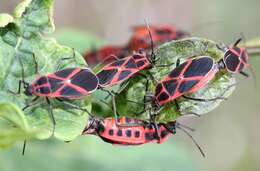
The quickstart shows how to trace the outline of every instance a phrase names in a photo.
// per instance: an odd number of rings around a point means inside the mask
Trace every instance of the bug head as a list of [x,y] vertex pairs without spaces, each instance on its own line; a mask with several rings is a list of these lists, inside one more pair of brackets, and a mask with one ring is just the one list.
[[238,47],[238,44],[241,42],[242,38],[239,38],[233,45],[233,46],[227,48],[227,49],[225,52],[224,57],[223,59],[227,70],[232,73],[239,73],[243,71],[243,69],[248,67],[249,66],[248,57],[249,59],[246,49],[243,47]]
[[88,122],[87,127],[84,129],[82,134],[92,134],[96,135],[98,132],[100,126],[101,120],[97,119],[98,118],[91,117]]
[[25,88],[24,94],[27,96],[32,96],[34,92],[34,90],[33,86],[28,83],[24,82],[24,90]]

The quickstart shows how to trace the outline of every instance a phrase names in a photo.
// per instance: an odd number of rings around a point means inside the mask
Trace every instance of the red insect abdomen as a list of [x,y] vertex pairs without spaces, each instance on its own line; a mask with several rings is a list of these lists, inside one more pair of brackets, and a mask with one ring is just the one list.
[[139,120],[131,119],[125,117],[121,117],[119,123],[122,126],[116,125],[115,118],[106,118],[104,121],[104,130],[98,133],[100,137],[113,144],[130,145],[137,145],[144,144],[150,142],[154,142],[158,141],[153,137],[155,132],[154,128],[149,128],[144,122]]

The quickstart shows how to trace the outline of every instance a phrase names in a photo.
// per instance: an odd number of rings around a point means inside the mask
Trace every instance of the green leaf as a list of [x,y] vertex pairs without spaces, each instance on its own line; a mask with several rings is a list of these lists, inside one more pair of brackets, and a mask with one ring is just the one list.
[[[214,42],[206,39],[200,38],[188,38],[180,40],[168,42],[159,47],[155,52],[157,60],[156,65],[148,71],[155,77],[156,80],[160,80],[172,70],[175,66],[177,59],[180,58],[182,64],[187,58],[195,56],[211,56],[216,62],[220,60],[223,56],[223,52],[219,50]],[[132,78],[129,84],[123,92],[118,96],[117,100],[118,110],[120,114],[124,115],[128,115],[135,116],[136,118],[148,120],[149,118],[149,110],[148,110],[140,115],[139,113],[143,111],[143,105],[141,105],[144,101],[144,97],[146,94],[145,89],[146,79],[142,78]],[[174,101],[169,103],[165,105],[160,113],[157,118],[159,122],[167,122],[175,120],[182,115],[193,113],[202,115],[207,113],[211,111],[217,107],[223,100],[219,100],[207,102],[201,102],[184,99],[183,97],[180,97],[176,99],[181,109],[177,111],[176,105]],[[200,90],[194,93],[187,95],[195,98],[208,99],[219,97],[223,97],[227,98],[234,90],[235,86],[231,86],[236,82],[233,76],[226,71],[222,71],[217,73],[213,80],[212,80]],[[155,86],[151,81],[148,87],[148,93],[153,95],[155,90]],[[174,64],[168,67],[155,67],[161,65],[168,65],[170,64]],[[146,108],[152,108],[151,103],[146,104]],[[143,73],[149,78],[148,72],[143,72]],[[128,100],[140,103],[138,104],[126,101]]]
[[21,110],[12,104],[10,103],[0,103],[0,148],[5,148],[13,144],[14,142],[30,138],[36,134],[36,131],[31,129],[30,128],[27,121],[25,116]]
[[5,13],[1,13],[3,14],[0,14],[0,27],[4,27],[10,23],[12,23],[14,19],[13,18],[11,15]]
[[104,45],[105,41],[92,34],[91,33],[76,29],[68,28],[64,29],[63,29],[56,31],[53,35],[53,37],[59,42],[67,46],[75,48],[78,51],[83,54],[84,53],[88,50],[90,49],[102,47],[100,46]]
[[[53,4],[53,0],[33,0],[29,1],[23,1],[15,10],[15,18],[14,23],[10,23],[4,27],[0,29],[0,96],[0,102],[9,103],[19,108],[22,108],[31,102],[34,97],[30,97],[26,96],[22,93],[20,95],[12,95],[9,91],[17,91],[18,87],[18,83],[22,78],[22,68],[19,59],[21,59],[25,72],[25,81],[32,83],[37,77],[33,55],[35,55],[39,70],[39,74],[44,75],[55,72],[60,59],[65,58],[72,57],[74,53],[72,48],[61,45],[53,38],[47,37],[45,33],[51,33],[54,29],[52,16]],[[64,141],[71,141],[80,135],[85,126],[88,116],[86,112],[82,112],[78,110],[72,109],[67,105],[62,102],[55,101],[54,99],[50,99],[54,109],[53,110],[55,119],[57,124],[54,135],[57,138]],[[49,105],[46,104],[45,98],[40,98],[35,104],[24,111],[24,114],[31,130],[42,130],[34,136],[40,139],[45,139],[51,136],[53,128],[53,124],[49,115]],[[62,60],[60,69],[67,67],[74,67],[87,66],[84,60],[80,54],[76,51],[75,56],[75,60]],[[91,107],[90,97],[83,98],[85,99],[72,101],[70,102],[90,111]],[[22,86],[22,91],[24,91]]]
[[24,37],[28,37],[32,36],[32,34],[41,32],[44,33],[50,33],[54,31],[53,14],[53,8],[52,10],[53,4],[53,0],[41,0],[43,1],[37,0],[26,0],[22,2],[16,8],[14,12],[14,14],[16,18],[16,24],[18,25],[21,32]]

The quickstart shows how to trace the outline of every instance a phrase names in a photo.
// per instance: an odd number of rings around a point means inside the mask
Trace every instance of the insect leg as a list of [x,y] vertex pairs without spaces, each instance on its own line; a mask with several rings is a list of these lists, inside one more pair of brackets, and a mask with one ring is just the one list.
[[47,96],[46,99],[49,109],[48,108],[50,116],[52,120],[53,124],[52,137],[54,134],[55,129],[56,125],[56,122],[54,117],[53,108],[53,107],[49,99],[48,98]]
[[[39,97],[40,96],[36,96],[31,102],[31,103],[27,105],[23,108],[22,109],[23,111],[29,107],[33,105],[34,105],[34,103]],[[23,145],[22,151],[22,155],[26,154],[25,153],[26,145],[27,144],[27,140],[25,138]],[[21,80],[21,82],[22,82],[22,81]],[[19,81],[19,83],[20,83],[20,82]],[[20,85],[19,86],[20,88]]]
[[156,115],[151,113],[151,109],[149,112],[150,121],[150,125],[152,125],[154,127],[155,131],[155,138],[158,140],[160,140],[160,137],[158,125],[156,122],[156,116],[155,118]]
[[35,105],[35,103],[33,103],[39,99],[39,96],[37,96],[33,99],[32,100],[32,101],[24,107],[22,109],[23,111],[31,106]]
[[176,62],[168,64],[162,65],[156,65],[156,67],[169,67],[177,63],[174,63]]
[[205,154],[200,146],[190,133],[183,128],[182,126],[177,123],[176,122],[176,127],[181,130],[188,136],[189,136],[200,152],[203,157],[205,157]]
[[226,88],[224,90],[220,96],[218,97],[217,97],[210,99],[206,99],[194,98],[183,95],[182,97],[186,98],[187,99],[196,101],[205,102],[213,101],[218,100],[227,100],[227,98],[223,97],[222,96],[233,87],[237,84],[236,83],[231,85],[230,85]]
[[23,82],[22,80],[19,80],[19,83],[17,92],[11,91],[13,90],[8,90],[8,92],[14,95],[19,95],[21,91],[21,86]]
[[[181,112],[180,109],[180,107],[177,101],[177,99],[174,100],[177,111]],[[200,117],[200,115],[196,113],[192,112],[188,112],[190,113],[181,114],[184,115],[193,115],[199,117]]]
[[87,114],[91,116],[93,115],[87,110],[83,108],[81,108],[81,107],[70,102],[59,98],[54,98],[57,100],[72,108],[75,109],[85,112],[89,113]]
[[39,74],[38,62],[37,62],[35,54],[33,52],[33,58],[35,65],[35,74]]
[[242,71],[240,71],[240,74],[246,77],[250,77],[248,76],[250,75]]
[[222,97],[218,97],[210,99],[206,99],[196,98],[190,97],[183,95],[182,97],[186,99],[196,101],[203,102],[207,102],[219,100],[227,100],[227,98]]
[[23,145],[22,152],[23,157],[24,156],[27,142],[27,140],[25,138]]
[[[234,43],[233,47],[236,47],[242,40],[242,38],[240,38]],[[243,34],[242,36],[244,37]]]
[[70,60],[73,59],[76,64],[76,57],[75,50],[76,49],[72,48],[73,54],[73,56],[71,57],[60,58],[57,63],[56,65],[56,69],[54,70],[59,71],[60,70],[62,63],[62,61],[66,60]]

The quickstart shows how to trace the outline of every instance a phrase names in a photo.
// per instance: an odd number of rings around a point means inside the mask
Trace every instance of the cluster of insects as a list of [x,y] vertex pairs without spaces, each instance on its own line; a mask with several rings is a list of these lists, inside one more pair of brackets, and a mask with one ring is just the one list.
[[[133,32],[129,40],[126,44],[126,45],[121,46],[109,45],[103,47],[99,49],[94,49],[90,51],[89,51],[84,55],[86,62],[90,65],[94,65],[100,63],[109,62],[119,58],[124,58],[125,56],[132,55],[133,51],[139,51],[139,49],[143,49],[148,50],[151,46],[150,35],[147,31],[147,26],[145,25],[139,25],[132,28]],[[154,46],[156,47],[166,42],[183,38],[190,35],[189,34],[189,33],[185,31],[181,30],[174,26],[169,24],[163,24],[159,25],[151,25],[150,27],[150,31],[153,38]],[[111,56],[112,53],[115,56]],[[113,57],[116,56],[117,58]]]
[[[224,70],[232,74],[237,73],[248,76],[243,70],[249,66],[247,53],[245,48],[237,47],[241,39],[238,39],[233,46],[216,46],[224,52],[224,56],[218,61],[209,56],[201,56],[191,57],[182,63],[178,60],[170,73],[166,75],[160,80],[156,82],[155,90],[150,101],[153,107],[153,112],[151,113],[149,122],[125,117],[118,117],[116,110],[115,93],[106,89],[124,82],[138,74],[144,70],[148,70],[156,65],[157,60],[153,49],[161,43],[181,38],[189,34],[174,27],[167,25],[161,26],[138,26],[134,28],[134,33],[126,47],[117,47],[109,46],[88,53],[87,61],[98,62],[102,59],[108,59],[102,68],[98,73],[93,73],[91,69],[82,67],[66,68],[46,75],[42,75],[37,78],[31,83],[26,82],[22,71],[22,79],[19,83],[19,89],[17,93],[21,93],[22,84],[24,88],[24,94],[28,96],[35,96],[32,102],[36,101],[39,97],[43,97],[49,105],[50,113],[55,130],[55,116],[53,116],[51,99],[61,101],[72,108],[88,112],[90,116],[87,125],[82,134],[84,135],[91,134],[97,135],[105,141],[112,144],[129,145],[138,145],[153,142],[162,143],[168,138],[176,133],[176,129],[182,130],[191,138],[204,157],[203,152],[187,130],[193,130],[175,121],[167,123],[156,123],[155,116],[160,114],[160,109],[166,104],[175,100],[177,106],[176,98],[181,96],[185,98],[200,101],[206,101],[215,100],[223,97],[217,97],[213,99],[197,99],[186,96],[187,94],[195,92],[201,89],[211,81],[219,71]],[[98,90],[107,91],[112,98],[112,106],[115,116],[107,118],[98,118],[93,116],[90,112],[70,102],[73,100],[83,98]],[[31,105],[29,104],[22,109],[25,110]],[[151,47],[150,51],[142,50]],[[38,66],[35,59],[36,67]],[[146,79],[154,79],[152,77]]]

